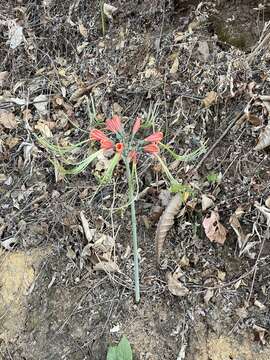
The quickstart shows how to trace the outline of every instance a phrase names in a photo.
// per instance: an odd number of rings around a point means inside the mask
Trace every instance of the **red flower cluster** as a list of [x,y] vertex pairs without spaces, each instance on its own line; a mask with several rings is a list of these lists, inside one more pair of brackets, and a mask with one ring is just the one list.
[[[121,155],[124,149],[124,143],[120,142],[115,144],[101,131],[94,128],[90,133],[90,139],[100,142],[101,149],[107,150],[111,150],[115,149],[115,151]],[[143,151],[147,153],[153,154],[157,154],[159,151],[158,143],[162,140],[163,136],[163,132],[156,132],[151,135],[145,138],[144,141],[150,143],[143,146]],[[106,120],[106,129],[110,131],[115,134],[119,134],[119,135],[123,136],[123,129],[120,117],[118,115],[114,115],[111,119]],[[138,117],[135,121],[132,130],[132,139],[135,134],[139,131],[141,124],[141,119]],[[136,164],[137,158],[137,151],[133,149],[128,153],[128,158]]]

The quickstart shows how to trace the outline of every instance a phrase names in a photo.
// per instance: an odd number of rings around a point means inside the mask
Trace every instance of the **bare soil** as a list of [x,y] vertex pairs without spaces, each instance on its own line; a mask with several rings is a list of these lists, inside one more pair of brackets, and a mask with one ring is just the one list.
[[[157,222],[164,208],[159,195],[168,187],[157,164],[144,158],[138,169],[140,190],[149,189],[137,202],[142,298],[139,304],[134,303],[133,295],[130,210],[117,209],[127,202],[124,168],[120,163],[113,182],[93,196],[97,188],[97,177],[104,171],[91,166],[80,175],[65,179],[57,178],[48,153],[35,139],[47,127],[56,143],[66,138],[72,143],[86,138],[91,127],[86,99],[91,95],[95,102],[98,116],[102,122],[114,112],[121,115],[126,126],[130,126],[137,115],[145,117],[150,106],[159,105],[155,126],[181,155],[194,150],[206,141],[209,149],[239,113],[243,112],[250,101],[250,87],[260,95],[270,95],[270,53],[267,47],[260,50],[250,63],[247,58],[259,41],[265,23],[270,20],[270,7],[259,8],[259,1],[162,1],[158,0],[110,1],[117,9],[110,19],[105,18],[105,34],[103,34],[99,1],[74,0],[18,1],[1,0],[0,9],[0,73],[7,70],[8,76],[0,88],[0,111],[9,111],[15,115],[16,125],[10,128],[0,124],[0,237],[2,249],[0,256],[0,358],[4,360],[105,360],[109,344],[117,343],[123,335],[128,337],[136,360],[268,360],[270,356],[269,336],[270,324],[269,310],[270,290],[269,253],[270,249],[266,219],[254,206],[256,202],[263,204],[270,194],[269,187],[270,163],[268,149],[256,153],[254,149],[260,132],[267,124],[269,116],[261,104],[251,103],[250,112],[262,121],[259,127],[247,121],[237,127],[233,127],[197,169],[200,158],[189,164],[176,164],[162,153],[175,177],[195,188],[194,196],[181,211],[167,237],[162,254],[160,268],[156,267],[154,242]],[[94,271],[91,262],[83,256],[86,243],[80,216],[83,210],[91,228],[115,238],[114,258],[121,271],[109,273]],[[206,237],[201,223],[208,212],[201,209],[201,194],[212,197],[228,234],[224,245],[211,243]],[[254,243],[249,252],[239,256],[237,237],[229,222],[230,217],[240,206],[243,211],[241,224],[245,234],[253,233],[249,241]],[[183,297],[176,297],[168,291],[167,279],[179,266],[184,275],[183,282],[189,293]],[[13,19],[23,27],[24,41],[14,49],[10,48],[8,38],[10,23]],[[33,104],[33,98],[43,93],[49,97],[49,114],[42,118]],[[207,109],[201,103],[211,90],[217,92],[218,100]],[[12,98],[28,99],[25,106],[3,100]],[[220,175],[220,181],[209,181],[209,174]],[[73,95],[83,88],[85,97]]]

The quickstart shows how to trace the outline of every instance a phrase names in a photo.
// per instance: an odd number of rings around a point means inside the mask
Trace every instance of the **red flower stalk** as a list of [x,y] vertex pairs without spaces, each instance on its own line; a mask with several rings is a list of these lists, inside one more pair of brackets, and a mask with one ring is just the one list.
[[120,117],[118,115],[114,115],[111,119],[106,120],[106,129],[112,131],[114,133],[118,133],[122,131],[122,126]]
[[132,131],[132,134],[135,135],[138,131],[140,128],[141,124],[141,120],[138,116],[134,123]]
[[115,145],[115,149],[117,153],[122,154],[124,147],[123,143],[118,143]]
[[156,143],[160,142],[163,138],[163,133],[161,132],[156,132],[151,135],[145,138],[144,141],[150,142],[154,142]]
[[159,151],[159,147],[156,145],[158,144],[152,143],[150,144],[149,144],[143,147],[144,152],[148,153],[157,154]]
[[105,134],[101,131],[96,129],[93,129],[90,133],[90,138],[91,140],[102,141],[109,141],[109,140]]
[[101,140],[101,149],[108,150],[113,149],[114,147],[114,146],[113,142],[107,139],[105,140]]
[[131,150],[128,155],[128,158],[136,164],[137,160],[137,152],[135,150]]

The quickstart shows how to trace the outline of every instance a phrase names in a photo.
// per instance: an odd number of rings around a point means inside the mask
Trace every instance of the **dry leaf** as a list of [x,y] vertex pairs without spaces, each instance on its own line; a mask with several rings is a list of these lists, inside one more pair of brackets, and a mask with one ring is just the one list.
[[211,91],[211,93],[210,91],[202,101],[203,106],[206,108],[210,107],[212,105],[217,103],[218,95],[215,91]]
[[109,4],[104,3],[103,7],[103,11],[106,16],[110,19],[113,20],[113,16],[112,16],[117,10],[117,8]]
[[173,74],[177,73],[179,66],[179,61],[178,56],[176,56],[170,70],[170,73]]
[[23,31],[23,27],[19,25],[13,20],[9,22],[9,41],[10,41],[9,45],[11,49],[15,49],[17,47],[23,42],[24,38]]
[[210,289],[207,289],[207,290],[204,296],[204,300],[205,304],[207,304],[208,306],[209,301],[210,301],[214,294],[214,290]]
[[254,303],[254,305],[258,307],[259,309],[263,311],[267,309],[267,307],[262,303],[258,300],[255,300]]
[[18,240],[14,237],[12,237],[10,238],[0,242],[0,245],[5,248],[5,249],[10,251],[13,250]]
[[35,129],[40,131],[40,132],[44,137],[49,138],[53,137],[53,136],[49,127],[45,122],[40,121],[35,125]]
[[182,201],[179,194],[176,194],[170,201],[167,207],[164,211],[159,221],[157,228],[155,240],[156,248],[156,260],[158,265],[160,262],[160,258],[164,242],[167,234],[170,229],[174,223],[174,219],[175,217],[178,213],[182,204]]
[[94,265],[93,270],[96,271],[103,271],[108,273],[113,272],[120,272],[120,270],[118,266],[115,262],[111,261],[105,262],[101,261]]
[[246,120],[254,126],[261,126],[262,124],[262,119],[261,119],[257,116],[253,114],[249,113],[247,113]]
[[45,95],[41,94],[34,98],[33,102],[35,107],[41,116],[46,116],[48,113],[48,97]]
[[[252,233],[246,234],[245,235],[240,224],[239,220],[239,216],[235,213],[230,217],[229,222],[235,232],[237,236],[238,247],[239,247],[240,252],[239,256],[240,256],[246,252],[248,252],[249,253],[249,251],[251,247],[246,247],[246,245],[249,239],[252,235]],[[250,253],[249,256],[253,257]],[[255,244],[252,243],[253,247]]]
[[203,226],[205,230],[206,235],[211,242],[215,242],[220,244],[223,245],[226,239],[227,230],[226,229],[219,221],[219,216],[218,212],[214,211],[211,211],[211,215],[208,219],[207,216],[203,221]]
[[204,61],[207,61],[209,57],[209,47],[207,41],[200,41],[199,44],[198,49],[199,53],[203,56]]
[[270,226],[270,209],[268,207],[264,206],[260,206],[259,203],[258,204],[256,201],[255,206],[264,216],[265,214],[265,216],[267,220],[267,226]]
[[0,125],[7,129],[15,129],[17,127],[17,123],[15,119],[15,115],[11,112],[5,111],[0,111]]
[[88,36],[88,32],[84,25],[80,22],[79,25],[79,31],[81,35],[85,38],[89,37]]
[[166,207],[169,203],[171,199],[171,192],[168,190],[161,190],[159,196],[159,200],[161,201],[161,205],[164,207]]
[[260,151],[270,146],[270,125],[267,125],[263,130],[260,135],[258,141],[257,145],[255,146],[255,150]]
[[85,216],[83,211],[81,211],[80,214],[80,216],[84,231],[86,239],[87,239],[88,243],[90,243],[93,239],[94,236],[96,232],[96,229],[91,229],[89,228],[89,224]]
[[202,202],[202,210],[204,211],[208,209],[214,205],[214,204],[213,200],[209,197],[203,194],[202,197],[201,204]]
[[176,296],[181,297],[186,296],[189,292],[188,288],[185,287],[180,280],[179,280],[182,275],[182,273],[178,271],[175,271],[173,274],[171,273],[168,274],[168,288],[171,293]]
[[7,71],[2,71],[4,72],[0,72],[0,87],[2,87],[8,78],[9,74],[9,72]]

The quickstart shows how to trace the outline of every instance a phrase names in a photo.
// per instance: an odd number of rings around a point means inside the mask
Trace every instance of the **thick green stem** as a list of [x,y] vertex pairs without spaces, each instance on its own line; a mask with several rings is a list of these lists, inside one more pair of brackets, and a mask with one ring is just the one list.
[[134,190],[133,181],[130,169],[130,166],[128,162],[126,162],[126,167],[128,180],[129,190],[129,198],[131,213],[132,231],[134,262],[134,274],[135,296],[135,300],[137,304],[140,300],[140,296],[139,275],[139,269],[138,252],[137,231],[136,213],[135,210]]

